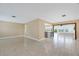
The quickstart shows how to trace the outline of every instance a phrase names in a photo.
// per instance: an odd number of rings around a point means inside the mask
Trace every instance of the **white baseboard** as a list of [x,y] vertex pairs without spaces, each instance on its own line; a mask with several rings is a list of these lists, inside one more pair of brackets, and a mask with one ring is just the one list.
[[30,36],[24,35],[25,38],[27,38],[38,41],[40,40],[36,38]]
[[30,36],[24,35],[17,35],[13,36],[1,37],[0,40],[3,39],[15,38],[19,37],[23,37],[28,38],[33,40],[40,41],[45,40],[45,38],[38,39]]
[[12,36],[2,37],[0,39],[4,39],[13,38],[20,37],[24,37],[24,35],[14,35],[16,36]]
[[38,39],[33,37],[24,35],[25,38],[28,38],[33,40],[40,41],[45,40],[45,38]]
[[38,40],[41,41],[45,40],[45,38],[41,38],[41,39]]

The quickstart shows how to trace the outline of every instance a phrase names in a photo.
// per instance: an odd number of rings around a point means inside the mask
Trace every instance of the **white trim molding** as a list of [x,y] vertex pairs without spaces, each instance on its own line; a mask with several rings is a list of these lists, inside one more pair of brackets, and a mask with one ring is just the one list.
[[45,38],[40,38],[42,39],[35,38],[30,36],[24,35],[25,38],[28,38],[33,40],[40,41],[45,40]]
[[13,38],[22,37],[34,40],[39,41],[45,40],[45,38],[42,38],[40,39],[29,36],[25,35],[14,35],[16,36],[12,36],[0,37],[0,41],[2,39],[6,39]]
[[24,35],[25,38],[27,38],[38,41],[38,39],[30,36]]
[[24,35],[14,35],[16,36],[12,36],[2,37],[0,39],[4,39],[13,38],[20,37],[24,37]]

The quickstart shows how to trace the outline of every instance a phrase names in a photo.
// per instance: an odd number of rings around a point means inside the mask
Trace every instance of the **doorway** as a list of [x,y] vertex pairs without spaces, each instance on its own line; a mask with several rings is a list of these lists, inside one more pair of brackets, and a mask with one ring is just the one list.
[[66,23],[64,24],[59,24],[55,25],[45,24],[45,38],[49,38],[58,39],[62,39],[60,38],[65,39],[75,39],[76,40],[77,39],[76,30],[76,23]]
[[54,39],[75,39],[76,40],[77,39],[76,32],[76,23],[65,23],[67,24],[62,24],[54,25],[54,30],[53,28],[54,32],[53,35],[54,33]]

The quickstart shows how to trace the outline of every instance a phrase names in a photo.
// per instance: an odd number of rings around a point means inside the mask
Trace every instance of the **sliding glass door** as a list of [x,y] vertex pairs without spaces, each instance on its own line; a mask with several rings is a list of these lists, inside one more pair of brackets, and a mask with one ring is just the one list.
[[76,31],[75,24],[60,24],[62,25],[58,25],[54,26],[54,39],[76,39],[76,37],[74,36],[76,36],[75,33],[76,35]]
[[45,38],[49,38],[58,39],[77,39],[76,36],[76,24],[74,23],[69,23],[67,24],[61,24],[55,25],[45,24]]

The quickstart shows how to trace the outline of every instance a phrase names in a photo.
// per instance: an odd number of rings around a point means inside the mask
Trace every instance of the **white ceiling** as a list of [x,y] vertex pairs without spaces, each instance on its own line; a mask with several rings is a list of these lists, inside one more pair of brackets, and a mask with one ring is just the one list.
[[[33,20],[38,18],[46,20],[52,22],[57,22],[64,21],[68,20],[79,19],[79,4],[77,3],[74,4],[70,3],[71,4],[65,3],[66,4],[62,3],[64,4],[54,3],[48,3],[50,4],[46,3],[40,4],[42,3],[39,4],[38,2],[37,4],[31,3],[27,3],[23,4],[25,3],[21,4],[20,3],[18,4],[19,3],[13,4],[12,3],[10,4],[6,3],[8,4],[1,4],[0,2],[0,20],[4,21],[8,21],[20,23],[25,23]],[[60,16],[64,14],[68,15],[65,17]],[[14,18],[12,18],[12,16],[17,16]]]

